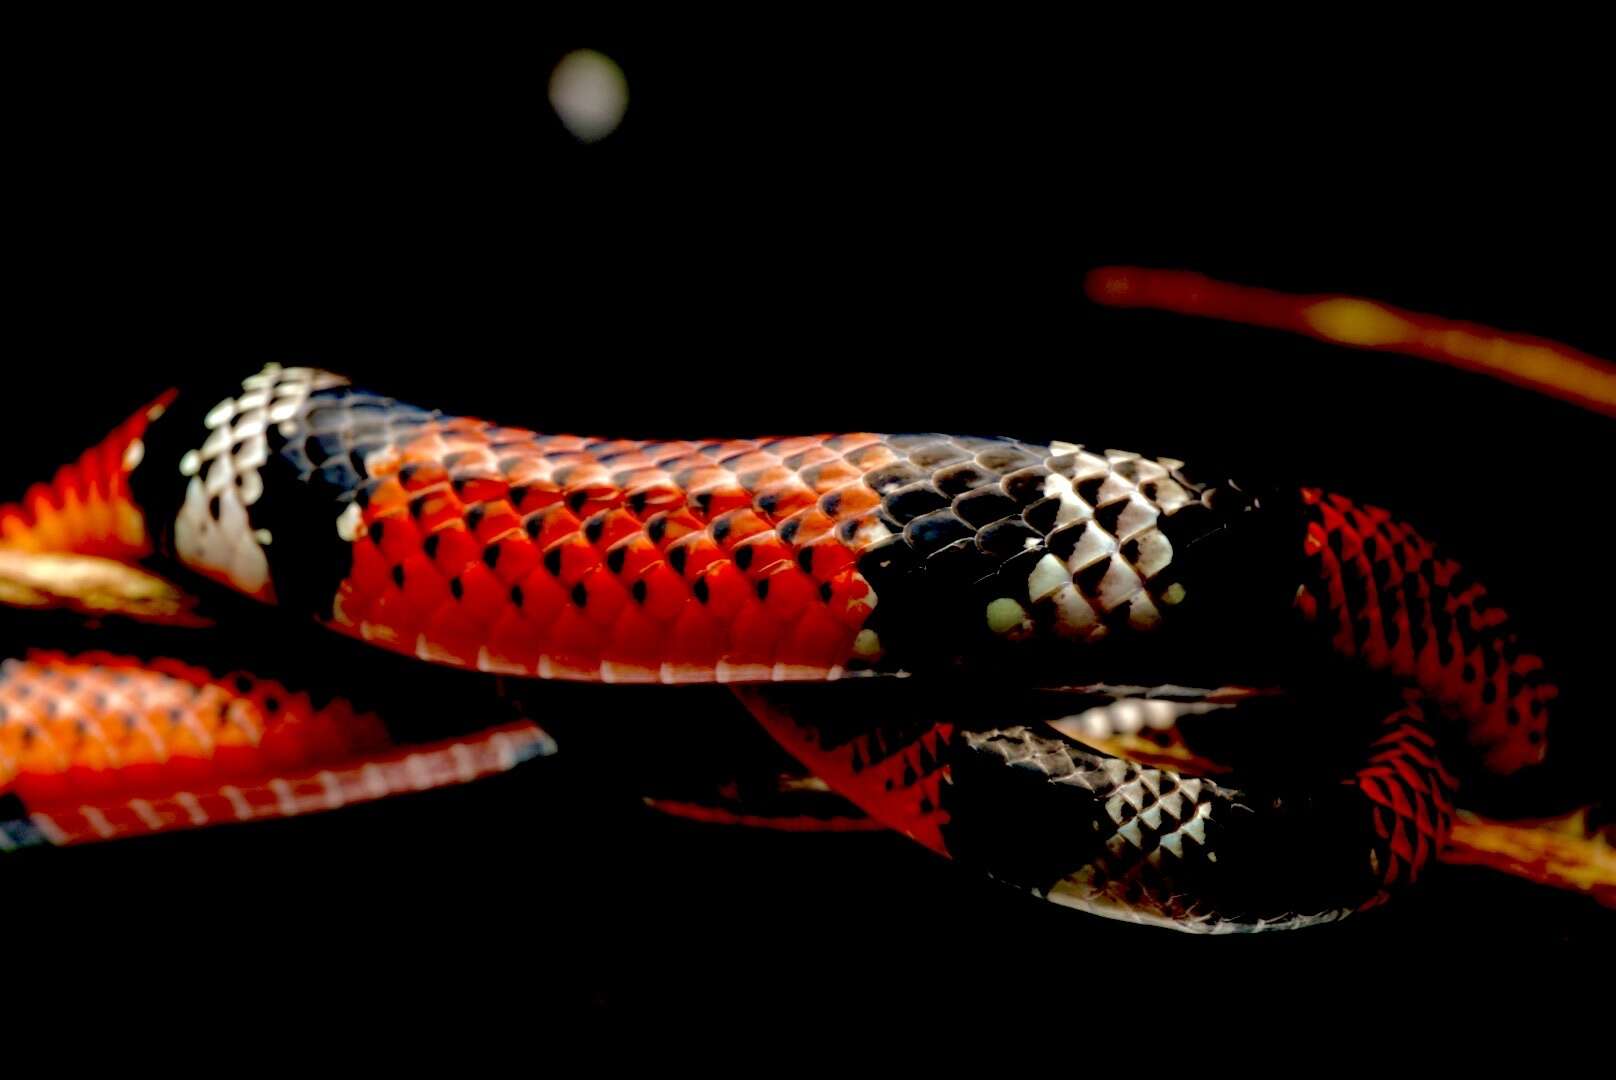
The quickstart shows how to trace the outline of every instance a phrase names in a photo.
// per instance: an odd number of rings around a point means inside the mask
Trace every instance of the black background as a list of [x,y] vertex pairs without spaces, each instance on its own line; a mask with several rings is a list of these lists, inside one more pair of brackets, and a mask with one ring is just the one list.
[[[818,39],[735,28],[695,37],[461,27],[271,23],[185,29],[203,40],[146,53],[122,48],[116,27],[55,57],[21,100],[8,228],[6,487],[17,492],[169,382],[273,361],[315,361],[405,399],[529,426],[634,435],[933,429],[1066,438],[1226,462],[1232,471],[1333,486],[1414,517],[1513,604],[1568,687],[1554,775],[1589,791],[1610,751],[1609,710],[1597,701],[1610,648],[1611,420],[1415,359],[1342,350],[1273,333],[1089,305],[1079,288],[1086,269],[1115,261],[1186,269],[1283,290],[1345,292],[1554,339],[1613,358],[1611,218],[1595,91],[1554,70],[1528,72],[1479,47],[1424,84],[1433,54],[1371,47],[1346,59],[1253,65],[1196,42],[1093,24],[1069,36],[1030,30],[876,45],[854,26]],[[543,722],[562,738],[563,754],[528,774],[326,817],[29,857],[0,868],[0,892],[26,977],[125,989],[168,978],[196,993],[321,1002],[322,1024],[350,1011],[438,1033],[473,1011],[538,1025],[561,1005],[608,1018],[771,1013],[827,1040],[923,1009],[1062,1019],[1084,1008],[1120,1023],[1238,1023],[1254,1010],[1441,996],[1469,964],[1508,984],[1540,984],[1609,945],[1609,912],[1485,875],[1448,871],[1386,912],[1306,933],[1207,942],[1080,917],[967,878],[893,836],[787,837],[687,825],[646,814],[611,765],[646,729],[739,723],[723,693],[625,694],[566,692]],[[608,51],[627,71],[632,103],[620,131],[594,147],[576,143],[550,112],[544,85],[559,55],[580,44]]]

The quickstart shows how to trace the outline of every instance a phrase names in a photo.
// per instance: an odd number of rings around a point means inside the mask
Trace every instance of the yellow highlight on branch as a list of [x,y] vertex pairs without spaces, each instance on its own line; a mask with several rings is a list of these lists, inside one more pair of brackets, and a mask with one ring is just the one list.
[[1348,345],[1368,348],[1391,346],[1407,342],[1414,334],[1414,326],[1407,320],[1378,304],[1360,299],[1341,297],[1322,301],[1306,306],[1302,311],[1303,318],[1315,332],[1328,339]]

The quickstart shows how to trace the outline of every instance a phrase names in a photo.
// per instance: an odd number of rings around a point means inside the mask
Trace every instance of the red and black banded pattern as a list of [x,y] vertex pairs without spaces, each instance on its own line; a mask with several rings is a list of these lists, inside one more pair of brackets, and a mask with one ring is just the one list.
[[1304,547],[1309,567],[1295,599],[1303,618],[1324,626],[1337,653],[1417,685],[1424,693],[1464,718],[1468,740],[1483,753],[1488,769],[1504,773],[1544,759],[1549,703],[1557,694],[1539,657],[1523,649],[1506,612],[1488,601],[1487,590],[1411,528],[1379,508],[1359,506],[1342,497],[1307,488],[1300,494],[1306,521]]
[[752,682],[834,679],[846,673],[905,671],[1002,654],[1008,644],[1032,641],[1056,652],[1152,630],[1196,592],[1173,552],[1220,530],[1253,504],[1233,488],[1192,482],[1177,462],[1065,444],[1037,446],[1004,439],[872,434],[654,443],[539,434],[424,410],[354,389],[337,377],[304,369],[272,369],[248,379],[241,393],[210,408],[180,466],[189,485],[170,545],[185,563],[259,599],[295,600],[340,629],[398,651],[453,665],[510,673],[599,681]]
[[[779,740],[854,804],[926,844],[1039,890],[1113,912],[1131,908],[1195,929],[1287,926],[1361,906],[1417,874],[1448,827],[1453,779],[1439,750],[1449,719],[1457,719],[1490,768],[1504,772],[1541,759],[1550,686],[1481,589],[1409,527],[1332,495],[1260,491],[1188,474],[1182,462],[1067,444],[937,435],[848,435],[652,442],[541,434],[402,404],[315,369],[268,367],[220,398],[187,396],[139,440],[115,435],[119,471],[90,502],[118,506],[132,490],[147,514],[116,528],[64,528],[39,510],[0,513],[10,542],[74,551],[119,535],[118,556],[139,556],[150,536],[160,551],[243,594],[308,612],[338,630],[412,657],[483,671],[586,681],[754,684],[744,698]],[[1107,759],[1022,723],[1016,692],[1097,683],[1192,683],[1238,660],[1280,685],[1299,673],[1297,621],[1319,628],[1331,652],[1418,694],[1316,797],[1260,797]],[[766,683],[835,681],[854,674],[912,676],[863,684],[924,687],[928,707],[864,711],[826,686],[816,701],[788,701]],[[1276,868],[1307,857],[1313,891],[1277,888]],[[62,520],[102,520],[76,508]]]

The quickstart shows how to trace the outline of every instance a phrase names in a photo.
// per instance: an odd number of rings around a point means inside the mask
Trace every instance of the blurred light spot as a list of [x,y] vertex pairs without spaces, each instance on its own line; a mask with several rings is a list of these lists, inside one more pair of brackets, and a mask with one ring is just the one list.
[[549,83],[549,98],[564,126],[582,142],[596,142],[611,134],[620,124],[628,103],[628,85],[621,68],[607,56],[592,50],[577,50],[566,55],[555,68]]

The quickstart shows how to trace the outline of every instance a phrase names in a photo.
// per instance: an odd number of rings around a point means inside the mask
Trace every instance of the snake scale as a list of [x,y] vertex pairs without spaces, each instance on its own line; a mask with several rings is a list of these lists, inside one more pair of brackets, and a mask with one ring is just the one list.
[[[160,562],[410,659],[492,675],[604,683],[729,684],[767,731],[805,767],[875,820],[956,861],[1073,907],[1178,929],[1223,932],[1309,925],[1373,905],[1420,874],[1447,835],[1457,786],[1477,772],[1510,773],[1542,762],[1554,686],[1483,587],[1404,522],[1331,493],[1252,486],[1162,458],[1068,444],[921,434],[650,442],[539,434],[404,404],[317,369],[271,366],[227,386],[170,393],[0,515],[6,548]],[[405,751],[371,713],[254,677],[103,656],[37,655],[7,663],[0,691],[0,846],[17,847],[328,806],[485,774],[554,748],[532,725],[513,725]],[[1074,737],[1071,714],[1206,708],[1215,728],[1233,688],[1260,688],[1289,745],[1321,748],[1252,762],[1216,779],[1111,756]]]

